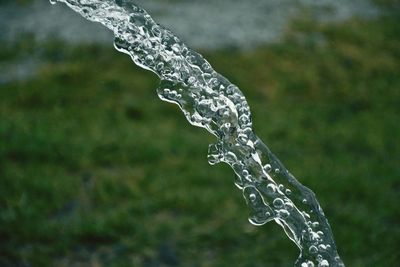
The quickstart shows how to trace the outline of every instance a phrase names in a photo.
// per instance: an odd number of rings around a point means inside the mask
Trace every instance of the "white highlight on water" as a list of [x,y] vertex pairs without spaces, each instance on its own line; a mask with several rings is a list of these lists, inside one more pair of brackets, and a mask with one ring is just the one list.
[[211,165],[224,162],[231,166],[236,175],[235,185],[242,191],[250,210],[249,221],[255,225],[262,225],[272,220],[281,225],[287,235],[299,248],[301,253],[295,264],[302,267],[325,266],[344,266],[337,252],[330,226],[313,192],[298,182],[253,131],[250,108],[239,88],[213,70],[210,64],[199,54],[191,50],[169,31],[154,22],[148,13],[128,0],[51,0],[51,3],[62,2],[87,19],[101,23],[114,32],[116,49],[129,55],[138,66],[156,73],[162,79],[157,93],[162,100],[177,104],[191,124],[206,129],[218,138],[217,142],[209,146],[208,160]]

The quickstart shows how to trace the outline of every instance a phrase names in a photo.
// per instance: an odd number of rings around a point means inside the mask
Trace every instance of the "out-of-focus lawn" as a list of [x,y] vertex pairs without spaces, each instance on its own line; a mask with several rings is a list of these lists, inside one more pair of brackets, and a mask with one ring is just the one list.
[[[54,42],[42,47],[27,39],[16,45],[1,44],[0,60],[5,62],[24,57],[34,51],[46,62],[36,77],[26,81],[9,83],[0,87],[0,266],[291,266],[299,253],[279,227],[272,223],[262,227],[254,227],[247,222],[247,209],[240,192],[234,187],[232,171],[225,165],[210,167],[206,160],[207,145],[214,139],[202,129],[191,127],[176,106],[161,102],[156,95],[157,77],[136,67],[129,58],[113,50],[94,46],[70,47]],[[242,88],[252,108],[256,131],[300,181],[315,191],[332,226],[340,253],[347,266],[397,266],[400,261],[399,157],[400,153],[400,28],[398,12],[369,22],[354,20],[335,26],[316,26],[304,20],[297,21],[284,42],[248,52],[220,51],[205,55],[216,69]]]

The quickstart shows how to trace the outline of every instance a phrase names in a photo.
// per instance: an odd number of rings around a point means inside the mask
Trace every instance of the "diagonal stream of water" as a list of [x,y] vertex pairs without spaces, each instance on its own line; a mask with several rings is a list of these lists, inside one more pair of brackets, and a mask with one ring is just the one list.
[[156,73],[161,80],[157,93],[162,100],[179,105],[189,122],[193,125],[204,128],[217,137],[217,141],[209,146],[208,160],[210,164],[224,162],[231,166],[236,175],[235,185],[242,191],[250,210],[249,221],[255,225],[262,225],[272,220],[281,225],[287,235],[300,249],[300,255],[295,264],[296,266],[309,267],[344,266],[337,252],[330,226],[313,192],[298,182],[254,132],[252,126],[250,108],[243,94],[238,87],[216,72],[202,56],[190,49],[168,30],[157,24],[146,11],[128,0],[51,0],[52,3],[62,2],[89,20],[99,22],[111,30],[115,36],[114,44],[117,50],[129,55],[138,66]]

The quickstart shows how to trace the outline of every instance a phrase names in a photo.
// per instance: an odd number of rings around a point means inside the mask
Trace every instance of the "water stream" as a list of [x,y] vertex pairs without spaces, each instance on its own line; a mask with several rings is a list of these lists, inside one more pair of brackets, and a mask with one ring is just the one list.
[[337,252],[330,226],[313,192],[298,182],[254,132],[252,128],[252,120],[249,105],[239,88],[217,73],[201,55],[190,49],[168,30],[157,24],[146,11],[128,0],[51,0],[52,3],[62,2],[89,20],[99,22],[111,30],[115,37],[114,44],[117,50],[130,55],[135,64],[157,74],[161,80],[157,93],[162,100],[176,104],[180,107],[189,122],[193,125],[204,128],[217,137],[217,141],[209,146],[208,160],[211,165],[223,162],[231,166],[236,175],[235,185],[242,191],[250,210],[249,221],[255,225],[262,225],[273,220],[282,227],[287,235],[300,248],[300,255],[294,266],[309,267],[344,266]]

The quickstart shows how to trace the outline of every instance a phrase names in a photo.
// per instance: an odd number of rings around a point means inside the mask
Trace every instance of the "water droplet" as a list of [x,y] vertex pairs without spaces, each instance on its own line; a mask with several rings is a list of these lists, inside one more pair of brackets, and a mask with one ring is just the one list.
[[283,209],[282,209],[278,211],[278,214],[280,218],[284,219],[290,216],[290,214],[287,210]]
[[211,65],[207,62],[202,65],[203,69],[207,71],[211,70]]
[[[311,230],[309,233],[310,239],[314,241],[319,241],[321,237],[315,232]],[[310,227],[309,229],[311,229]]]
[[292,203],[290,202],[285,202],[284,207],[285,205],[285,209],[289,211],[293,210],[294,207]]
[[276,191],[276,186],[274,184],[270,183],[266,186],[268,192],[271,193],[275,193]]
[[277,167],[275,170],[275,174],[276,172],[278,174],[280,171],[279,167],[278,169]]
[[181,48],[179,44],[175,43],[176,44],[172,45],[171,49],[177,54],[179,54],[181,52]]
[[237,157],[233,152],[229,152],[225,155],[224,160],[229,163],[233,163],[237,161]]
[[303,204],[307,204],[307,199],[304,198],[302,201]]
[[271,166],[270,164],[266,164],[265,166],[264,164],[264,169],[266,172],[270,172],[272,167]]
[[252,176],[251,175],[247,175],[246,177],[245,175],[245,179],[249,182],[252,183],[253,181]]
[[241,125],[248,125],[250,122],[250,117],[248,115],[244,114],[239,117],[239,121]]
[[301,267],[314,267],[315,266],[313,262],[309,261],[305,262],[304,261],[301,265]]
[[159,72],[160,71],[164,68],[164,63],[163,62],[159,62],[158,64],[157,62],[156,68]]
[[240,142],[242,144],[246,144],[248,140],[247,136],[244,134],[239,134],[237,139],[239,143]]
[[236,175],[235,174],[234,183],[241,191],[243,188],[243,183],[240,176]]
[[318,252],[318,248],[315,246],[313,245],[309,247],[309,249],[310,253],[315,254]]
[[251,195],[250,193],[250,200],[251,202],[255,202],[256,198],[256,196],[253,192]]
[[154,58],[152,55],[147,55],[145,59],[145,64],[148,66],[153,64]]
[[277,208],[282,208],[284,205],[284,201],[280,198],[276,198],[273,202],[274,207]]
[[194,64],[196,61],[196,57],[193,55],[188,55],[188,57],[187,55],[185,59],[188,60],[186,61],[192,64]]
[[278,187],[278,188],[282,193],[284,190],[284,185],[283,184],[279,184]]
[[236,86],[231,84],[231,85],[228,86],[226,90],[227,95],[228,94],[231,94],[238,89]]
[[327,260],[323,260],[319,263],[318,267],[329,267],[329,262]]
[[159,26],[155,25],[154,25],[151,30],[151,32],[152,32],[154,36],[159,37],[161,37],[161,30]]
[[291,190],[290,189],[286,189],[285,194],[288,196],[292,195],[291,194]]
[[59,1],[55,0],[49,0],[49,2],[53,5],[57,3]]
[[196,80],[196,78],[192,76],[190,78],[189,76],[188,83],[190,84],[194,84]]

